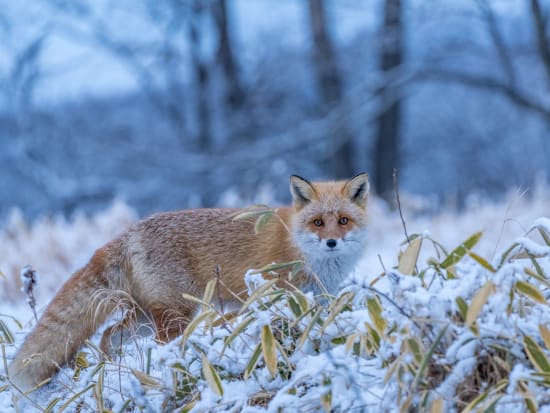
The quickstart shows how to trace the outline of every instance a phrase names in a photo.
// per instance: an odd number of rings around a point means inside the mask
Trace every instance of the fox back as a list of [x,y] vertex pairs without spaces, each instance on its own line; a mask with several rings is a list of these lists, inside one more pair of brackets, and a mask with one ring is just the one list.
[[152,324],[158,341],[165,342],[181,334],[196,311],[196,303],[185,299],[182,293],[202,297],[207,283],[216,276],[220,279],[219,298],[228,302],[246,294],[244,275],[248,269],[259,269],[270,263],[300,260],[304,262],[303,271],[290,281],[301,289],[335,294],[342,279],[353,269],[364,250],[366,238],[366,204],[369,187],[367,174],[361,174],[348,181],[312,183],[298,176],[291,176],[292,206],[278,208],[269,222],[256,235],[253,219],[234,220],[240,210],[224,209],[198,209],[158,214],[135,223],[129,230],[97,251],[86,266],[73,274],[50,303],[34,329],[28,336],[9,367],[9,378],[19,390],[26,391],[52,376],[58,368],[72,358],[84,341],[91,336],[122,301],[129,302]]

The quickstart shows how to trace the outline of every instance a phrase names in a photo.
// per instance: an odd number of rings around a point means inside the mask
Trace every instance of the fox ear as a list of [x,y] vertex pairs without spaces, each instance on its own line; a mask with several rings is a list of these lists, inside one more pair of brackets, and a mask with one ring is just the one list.
[[290,179],[290,189],[292,196],[294,205],[300,208],[303,207],[317,197],[315,190],[310,182],[305,179],[301,177],[296,175],[292,175]]
[[369,191],[369,182],[367,173],[362,173],[357,175],[346,183],[344,187],[344,193],[350,200],[363,208],[366,207],[366,204]]

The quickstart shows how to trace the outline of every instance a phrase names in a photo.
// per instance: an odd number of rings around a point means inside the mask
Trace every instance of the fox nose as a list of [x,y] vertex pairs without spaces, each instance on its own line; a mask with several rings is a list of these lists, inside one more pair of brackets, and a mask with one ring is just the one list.
[[330,239],[326,241],[326,245],[330,248],[335,248],[337,245],[337,241],[333,239]]

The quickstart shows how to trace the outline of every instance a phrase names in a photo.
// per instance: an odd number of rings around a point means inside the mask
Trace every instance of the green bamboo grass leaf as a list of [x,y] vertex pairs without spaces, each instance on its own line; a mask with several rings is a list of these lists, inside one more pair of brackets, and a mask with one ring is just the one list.
[[225,340],[224,345],[221,352],[222,357],[227,347],[232,343],[234,339],[242,333],[251,323],[253,321],[257,318],[250,316],[249,316],[241,322]]
[[89,391],[95,387],[95,383],[92,383],[85,388],[79,392],[76,393],[63,404],[56,413],[60,413],[66,410],[71,404],[84,394]]
[[7,344],[13,344],[14,342],[14,337],[10,330],[5,323],[1,320],[0,321],[0,331],[1,335],[0,338],[1,342],[3,342]]
[[104,366],[103,367],[99,372],[96,382],[96,385],[94,390],[94,394],[96,398],[97,402],[97,410],[100,412],[104,412],[104,400],[103,396],[104,382],[105,371]]
[[[505,389],[508,385],[509,382],[508,379],[501,379],[498,383],[491,387],[486,391],[482,393],[472,400],[460,413],[468,413],[487,399],[491,394],[497,394],[496,398],[488,401],[489,406],[493,405],[497,401],[503,396],[498,393]],[[484,411],[488,411],[485,408]]]
[[289,308],[292,312],[295,317],[299,317],[303,314],[302,310],[300,306],[291,293],[288,296],[287,303]]
[[264,325],[262,328],[261,334],[262,352],[265,363],[272,376],[275,377],[277,373],[277,354],[275,340],[271,329],[269,325]]
[[529,283],[522,281],[516,281],[515,286],[516,290],[522,294],[532,299],[537,302],[544,304],[548,304],[548,303],[543,295],[537,287]]
[[417,262],[422,243],[422,237],[417,237],[412,240],[406,249],[401,255],[399,259],[398,270],[401,274],[408,275],[413,275],[417,264]]
[[283,263],[278,263],[270,264],[254,271],[253,270],[252,274],[260,274],[264,273],[277,272],[280,270],[284,269],[288,269],[293,270],[293,268],[297,265],[301,265],[304,263],[300,260],[294,260],[296,261],[291,261]]
[[420,364],[422,361],[422,356],[424,352],[424,348],[423,350],[421,343],[414,337],[411,337],[406,340],[407,344],[410,349],[413,356],[417,364]]
[[192,411],[195,406],[197,402],[198,401],[193,401],[183,406],[179,412],[180,413],[188,413]]
[[310,321],[303,332],[298,341],[296,348],[298,351],[302,347],[308,338],[309,334],[317,322],[320,318],[322,311],[321,309],[317,309],[317,310],[313,315]]
[[487,301],[494,288],[494,284],[489,280],[478,292],[472,300],[467,312],[466,317],[466,326],[471,327],[476,320],[483,307]]
[[443,328],[441,330],[437,336],[425,355],[420,365],[412,385],[412,389],[411,394],[414,394],[420,381],[422,378],[437,347],[443,338],[446,331],[449,326],[448,324]]
[[286,367],[293,370],[295,367],[286,353],[287,353],[287,349],[276,340],[275,339],[275,344],[279,354],[282,358],[284,361]]
[[217,313],[216,317],[215,318],[209,325],[212,327],[217,327],[229,324],[230,323],[236,319],[238,315],[238,310],[232,310],[234,311],[229,311],[222,313]]
[[495,273],[496,269],[486,260],[482,257],[475,253],[471,251],[468,251],[467,254],[474,260],[484,268],[491,272],[491,273]]
[[535,399],[531,396],[532,397],[524,397],[524,399],[527,409],[530,413],[538,413],[539,411],[538,406]]
[[386,327],[388,323],[382,316],[382,308],[378,299],[376,298],[369,298],[367,301],[367,309],[370,317],[373,322],[376,329],[380,336],[384,336]]
[[23,326],[21,322],[16,318],[10,315],[6,314],[0,313],[0,317],[3,317],[11,319],[18,327],[19,329],[23,329]]
[[540,265],[537,260],[533,255],[529,255],[529,258],[535,268],[536,271],[541,277],[546,278],[547,278],[545,273],[543,269]]
[[438,398],[432,402],[430,409],[430,413],[443,413],[444,411],[444,400],[440,398]]
[[423,237],[423,234],[417,233],[413,233],[409,235],[408,239],[403,240],[403,241],[398,245],[403,246],[407,244],[408,244],[415,239],[421,237]]
[[213,296],[218,283],[218,279],[214,278],[207,283],[203,296],[203,300],[204,302],[209,304],[210,305],[206,306],[203,305],[202,311],[206,311],[207,308],[211,307],[212,299]]
[[154,389],[160,389],[162,388],[162,384],[160,380],[145,373],[135,369],[131,369],[132,374],[135,376],[142,386]]
[[528,335],[523,335],[524,343],[524,348],[527,354],[529,359],[533,364],[537,370],[543,373],[550,373],[550,363],[547,358],[543,351],[535,341]]
[[87,353],[82,351],[81,351],[79,352],[78,352],[75,359],[75,363],[78,368],[86,368],[90,366],[90,364],[87,358]]
[[301,310],[302,314],[308,312],[310,308],[308,300],[304,294],[299,290],[297,289],[293,291],[292,290],[291,294],[299,305]]
[[527,410],[531,413],[536,413],[540,410],[538,410],[538,406],[535,398],[532,393],[531,393],[527,384],[523,381],[518,381],[518,388],[523,398],[526,405]]
[[379,350],[381,340],[380,336],[374,327],[372,327],[369,323],[365,323],[366,328],[369,336],[361,336],[360,339],[361,339],[360,344],[364,344],[367,351],[367,353],[373,353]]
[[224,392],[221,380],[218,373],[215,369],[210,363],[204,354],[202,357],[202,371],[205,378],[209,386],[218,396],[222,397]]
[[132,402],[132,400],[131,399],[127,399],[124,403],[120,408],[118,411],[118,413],[125,413],[130,411],[130,409],[129,407]]
[[548,233],[542,228],[539,226],[537,228],[540,234],[547,246],[550,246],[550,237]]
[[202,307],[203,308],[212,308],[213,306],[209,303],[201,299],[189,294],[183,293],[181,293],[181,297],[184,299],[200,304]]
[[526,267],[525,269],[524,267],[524,272],[531,277],[535,278],[537,280],[543,284],[548,288],[550,288],[550,280],[549,280],[542,275]]
[[43,412],[44,413],[54,412],[53,411],[54,407],[56,406],[61,399],[62,398],[57,397],[53,399],[52,399],[48,405],[46,407]]
[[549,349],[550,351],[550,329],[548,329],[545,325],[541,324],[539,326],[539,332],[547,349]]
[[515,242],[507,249],[502,253],[498,268],[499,269],[505,264],[507,260],[511,259],[510,254],[517,248],[519,244]]
[[333,323],[336,318],[342,311],[346,306],[348,306],[353,297],[353,293],[348,292],[341,295],[335,300],[333,301],[328,310],[328,314],[321,327],[320,332],[323,332],[329,325]]
[[182,348],[186,344],[189,336],[193,333],[200,323],[210,318],[214,318],[217,314],[213,309],[209,311],[205,311],[201,313],[190,322],[186,327],[182,336],[181,343]]
[[347,354],[351,353],[351,351],[356,343],[357,339],[361,335],[358,333],[353,333],[349,335],[348,335],[345,342],[345,350]]
[[254,231],[257,236],[271,219],[274,214],[275,210],[268,210],[270,211],[265,211],[265,213],[259,216],[257,219],[254,227]]
[[272,286],[279,280],[273,279],[268,281],[253,292],[242,306],[239,312],[239,314],[243,314],[248,308],[251,304],[257,301],[259,297],[265,294],[268,290],[272,288]]
[[482,236],[482,232],[477,232],[470,237],[466,240],[459,246],[452,251],[445,259],[440,265],[442,268],[446,269],[451,266],[459,262],[467,253],[470,250],[474,247]]
[[455,300],[460,314],[463,320],[465,321],[467,316],[468,310],[468,305],[465,300],[461,297],[457,297],[456,300]]
[[262,347],[261,342],[259,342],[256,347],[244,371],[244,376],[245,380],[247,379],[255,368],[262,353]]
[[260,206],[258,208],[246,210],[242,212],[239,212],[232,217],[232,221],[249,220],[253,219],[257,219],[262,216],[269,213],[271,217],[276,211],[276,209]]
[[146,355],[146,366],[145,373],[149,375],[150,373],[151,368],[151,364],[152,348],[149,347],[147,350]]

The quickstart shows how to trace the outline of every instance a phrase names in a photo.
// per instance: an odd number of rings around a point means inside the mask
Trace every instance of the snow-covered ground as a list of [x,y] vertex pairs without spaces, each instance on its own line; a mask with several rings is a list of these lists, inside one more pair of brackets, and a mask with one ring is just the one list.
[[[400,338],[388,339],[376,357],[352,357],[354,341],[338,346],[332,340],[357,333],[357,343],[362,343],[361,335],[367,337],[366,324],[373,323],[373,308],[363,305],[369,290],[364,288],[385,270],[389,272],[398,264],[398,251],[403,250],[404,230],[399,214],[375,198],[370,200],[370,243],[360,267],[343,287],[354,294],[348,297],[352,310],[337,316],[338,325],[327,322],[322,332],[312,328],[310,338],[302,342],[303,347],[283,360],[279,349],[279,372],[289,362],[294,372],[286,382],[280,375],[273,379],[267,364],[262,368],[262,357],[256,371],[241,380],[229,379],[243,374],[269,322],[259,309],[251,309],[249,325],[244,329],[250,336],[250,342],[227,346],[222,358],[223,339],[229,336],[228,330],[195,331],[187,340],[192,346],[183,354],[178,340],[166,346],[156,346],[149,338],[139,338],[119,363],[105,365],[104,369],[86,369],[77,387],[71,384],[72,370],[63,369],[54,382],[38,394],[37,402],[44,408],[53,397],[63,397],[56,409],[78,389],[83,389],[103,374],[104,393],[112,411],[121,411],[129,398],[134,400],[138,411],[157,411],[166,406],[170,382],[173,386],[173,364],[180,363],[190,374],[206,378],[200,384],[202,400],[196,400],[195,411],[228,410],[263,411],[260,398],[270,399],[269,411],[282,407],[312,411],[331,405],[338,410],[392,411],[398,399],[403,383],[420,386],[411,374],[393,378],[386,362],[403,356]],[[521,334],[535,336],[539,326],[550,323],[550,313],[542,303],[540,307],[522,307],[522,311],[532,311],[533,323],[519,316],[501,317],[506,311],[516,307],[506,300],[506,286],[526,281],[515,273],[519,267],[513,264],[493,274],[470,259],[455,268],[458,279],[441,282],[434,276],[429,286],[423,285],[418,277],[406,277],[396,273],[400,280],[395,285],[387,276],[373,286],[398,302],[400,306],[383,305],[383,319],[413,331],[419,326],[402,314],[410,314],[441,323],[455,310],[457,297],[463,297],[469,304],[479,290],[490,291],[487,308],[479,314],[477,336],[472,325],[441,332],[444,341],[456,339],[440,361],[454,370],[439,386],[436,393],[448,409],[459,381],[472,372],[481,336],[496,328],[502,329],[502,335],[521,343]],[[9,360],[33,323],[33,316],[20,289],[19,271],[29,263],[41,276],[37,296],[39,310],[43,309],[55,292],[74,270],[85,263],[95,249],[120,232],[136,219],[136,214],[123,203],[115,203],[110,209],[90,217],[79,216],[69,222],[60,218],[39,220],[32,224],[26,223],[16,211],[0,230],[0,270],[4,275],[0,280],[0,317],[15,333],[16,344],[3,346]],[[446,210],[431,216],[421,214],[422,200],[402,195],[403,212],[409,234],[419,234],[437,241],[450,251],[479,230],[484,234],[473,250],[495,267],[499,256],[511,243],[525,235],[537,218],[549,215],[550,190],[539,187],[533,194],[511,193],[501,202],[473,202],[462,212]],[[504,401],[514,411],[522,411],[526,406],[517,399],[517,391],[529,392],[539,404],[546,397],[541,387],[530,384],[523,389],[522,381],[532,373],[524,362],[513,365]],[[0,365],[0,412],[13,411],[10,391],[2,391],[4,367]],[[425,246],[421,251],[418,266],[422,269],[436,250]],[[89,390],[84,403],[85,411],[95,411],[97,403]],[[220,373],[223,398],[218,393],[216,377],[207,372],[210,367]],[[544,243],[537,239],[537,244],[522,243],[528,249],[541,248],[534,253],[544,253]],[[292,312],[285,305],[279,318],[293,319]],[[426,399],[427,406],[438,406],[439,400],[432,394]],[[12,316],[24,323],[23,331],[5,314]],[[307,327],[307,317],[295,325],[297,329]],[[142,371],[150,370],[148,376],[136,373],[128,367]],[[320,318],[329,319],[330,307]],[[246,403],[255,396],[258,404]]]

